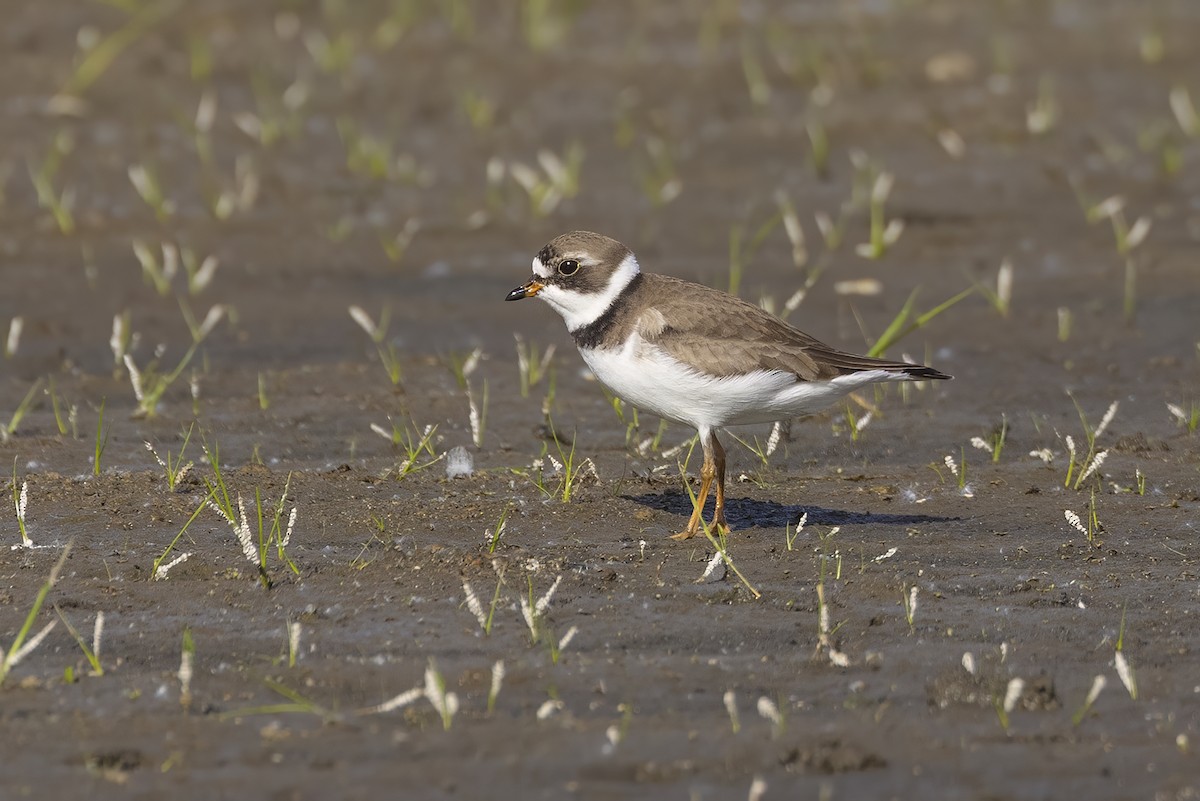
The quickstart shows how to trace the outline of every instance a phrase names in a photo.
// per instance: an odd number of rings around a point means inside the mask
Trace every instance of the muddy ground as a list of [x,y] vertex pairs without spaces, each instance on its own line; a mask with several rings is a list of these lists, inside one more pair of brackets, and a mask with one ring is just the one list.
[[[30,633],[65,615],[89,645],[96,615],[105,615],[97,676],[62,621],[12,669],[0,689],[0,796],[152,798],[789,798],[1190,799],[1200,794],[1200,437],[1187,429],[1200,405],[1200,145],[1184,92],[1200,105],[1200,17],[1193,2],[521,3],[499,13],[491,3],[40,3],[10,2],[0,34],[0,325],[24,321],[17,347],[0,362],[1,465],[12,465],[31,547],[22,547],[15,506],[0,518],[0,644],[8,651],[65,547],[71,549]],[[864,395],[864,402],[796,423],[765,460],[729,438],[733,574],[701,581],[714,544],[670,541],[691,509],[680,473],[691,431],[614,412],[547,306],[501,303],[547,238],[578,227],[624,239],[649,269],[728,287],[731,240],[742,230],[740,294],[779,307],[819,270],[791,321],[835,345],[865,351],[919,288],[914,314],[976,286],[995,292],[1002,262],[1011,263],[1010,305],[979,288],[892,347],[956,376],[920,391]],[[289,544],[266,549],[265,590],[228,524],[202,503],[217,477],[204,446],[214,449],[233,505],[297,512]],[[211,281],[145,277],[132,241],[161,264],[163,242],[220,259]],[[878,171],[896,176],[883,213],[906,227],[879,260],[856,254],[871,228],[865,197]],[[200,321],[214,304],[224,311],[171,383],[140,415],[123,354],[128,352],[146,391],[183,361],[192,338],[182,308]],[[555,345],[547,374],[523,395],[514,333],[541,353]],[[793,204],[809,250],[799,267],[776,215],[779,189]],[[458,703],[448,721],[418,692],[431,667]],[[377,347],[347,313],[352,304],[389,321]],[[1082,482],[1088,435],[1119,401],[1094,448],[1107,456]],[[175,489],[143,443],[176,460],[191,430]],[[1113,236],[1145,216],[1151,229],[1123,255]],[[464,598],[467,582],[492,620],[486,635]],[[566,162],[555,188],[539,160],[543,149]],[[430,427],[430,444],[410,465],[404,442]],[[521,604],[557,588],[528,628]],[[471,475],[448,478],[451,450],[469,456]],[[1007,430],[998,459],[971,444]],[[841,224],[840,244],[822,237],[817,212]],[[143,200],[128,174],[136,164],[152,175]],[[1116,194],[1125,202],[1113,219],[1090,209]],[[186,635],[195,644],[192,677],[180,677]],[[735,432],[764,449],[771,427]],[[462,379],[455,370],[479,348],[483,355]],[[876,295],[838,282],[876,280]],[[155,566],[191,554],[155,581]],[[489,707],[494,664],[505,676]]]

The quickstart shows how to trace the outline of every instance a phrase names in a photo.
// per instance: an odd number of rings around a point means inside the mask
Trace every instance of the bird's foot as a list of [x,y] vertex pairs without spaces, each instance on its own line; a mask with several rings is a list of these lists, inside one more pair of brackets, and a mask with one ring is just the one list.
[[[729,534],[732,530],[725,518],[723,514],[714,516],[713,522],[707,527],[709,533],[715,536],[720,536]],[[671,535],[670,538],[677,541],[684,541],[700,534],[702,530],[702,525],[698,520],[694,523],[689,523],[688,528],[681,532]]]
[[694,537],[698,533],[699,525],[694,526],[689,525],[689,527],[683,531],[675,534],[670,535],[670,538],[677,541],[683,541]]

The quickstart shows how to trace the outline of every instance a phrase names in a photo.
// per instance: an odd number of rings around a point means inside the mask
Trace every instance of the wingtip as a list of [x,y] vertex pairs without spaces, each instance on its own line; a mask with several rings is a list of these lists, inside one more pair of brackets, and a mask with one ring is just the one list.
[[905,370],[906,375],[915,380],[950,380],[954,377],[942,372],[934,368],[926,366],[913,366]]

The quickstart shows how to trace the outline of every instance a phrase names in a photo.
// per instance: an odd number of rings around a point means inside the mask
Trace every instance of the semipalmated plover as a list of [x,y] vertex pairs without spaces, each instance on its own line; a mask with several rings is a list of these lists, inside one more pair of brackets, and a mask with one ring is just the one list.
[[700,532],[702,508],[715,479],[716,497],[712,528],[729,530],[725,517],[725,453],[716,435],[725,426],[771,422],[817,412],[858,388],[881,381],[947,379],[951,377],[931,367],[849,354],[832,348],[744,300],[712,288],[666,276],[643,273],[635,256],[624,244],[599,234],[576,230],[553,239],[533,258],[533,277],[507,294],[506,301],[540,296],[562,316],[586,364],[600,382],[620,398],[638,408],[697,429],[704,456],[698,500],[686,529],[673,537],[684,540]]

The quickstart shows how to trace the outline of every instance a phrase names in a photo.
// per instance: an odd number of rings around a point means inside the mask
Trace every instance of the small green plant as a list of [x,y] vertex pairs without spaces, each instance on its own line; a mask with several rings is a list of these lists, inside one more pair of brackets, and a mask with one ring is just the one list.
[[1068,467],[1063,486],[1079,490],[1086,480],[1097,472],[1107,458],[1108,450],[1097,451],[1096,444],[1097,440],[1105,431],[1114,418],[1119,406],[1119,401],[1112,402],[1095,428],[1091,426],[1082,407],[1072,394],[1070,396],[1082,424],[1088,451],[1082,459],[1078,459],[1078,452],[1073,438],[1069,435],[1064,437],[1068,452]]
[[559,459],[548,456],[555,469],[559,473],[560,483],[556,493],[563,504],[570,503],[574,493],[581,479],[589,475],[596,478],[596,467],[590,458],[585,458],[581,461],[576,460],[576,435],[573,433],[571,445],[569,450],[564,449],[563,443],[551,425],[551,431],[556,449],[559,455]]
[[1186,409],[1181,405],[1166,403],[1168,410],[1181,426],[1185,428],[1189,436],[1193,435],[1200,427],[1200,403],[1194,400],[1190,402],[1190,407]]
[[943,459],[945,465],[955,479],[959,493],[965,496],[969,497],[973,494],[966,479],[967,469],[965,458],[965,449],[960,449],[960,458],[962,461],[961,467],[951,454],[947,454]]
[[440,359],[454,377],[458,388],[465,392],[468,387],[468,380],[485,357],[482,348],[478,347],[468,353],[451,351]]
[[96,677],[105,675],[99,656],[105,616],[102,611],[98,611],[95,619],[92,642],[90,646],[80,633],[56,604],[55,611],[83,653],[91,668],[89,675]]
[[392,174],[392,165],[395,159],[393,152],[393,143],[389,140],[361,131],[353,120],[347,117],[340,117],[337,121],[337,129],[345,148],[347,169],[352,173],[361,177],[376,180],[388,180]]
[[1132,700],[1137,700],[1139,695],[1136,674],[1132,666],[1126,658],[1123,649],[1127,609],[1123,606],[1122,616],[1117,640],[1115,645],[1114,666],[1119,678],[1126,689]]
[[675,158],[667,142],[660,137],[651,135],[643,138],[645,155],[634,160],[634,170],[643,193],[653,207],[660,208],[667,205],[678,198],[684,188],[675,164]]
[[30,411],[37,393],[41,386],[41,379],[39,378],[32,385],[10,418],[7,424],[0,428],[0,442],[6,443],[16,432],[26,414]]
[[292,713],[309,714],[317,717],[326,723],[333,723],[341,719],[339,715],[280,682],[268,678],[263,680],[263,684],[273,692],[288,700],[284,702],[221,712],[216,717],[221,720],[244,717],[252,715],[274,715]]
[[195,464],[190,461],[184,462],[186,451],[195,425],[194,423],[189,426],[178,454],[174,456],[168,448],[165,460],[161,457],[149,441],[145,441],[145,446],[151,453],[164,472],[169,491],[175,492],[181,481]]
[[895,344],[910,333],[922,328],[942,313],[970,295],[976,290],[972,287],[964,290],[925,313],[913,316],[913,308],[919,288],[914,290],[898,313],[866,354],[872,357],[881,357]]
[[1182,132],[1190,138],[1200,138],[1200,117],[1191,98],[1188,88],[1178,84],[1169,91],[1168,100],[1173,114]]
[[381,362],[393,386],[400,386],[402,376],[398,353],[394,345],[388,340],[387,331],[390,320],[390,313],[388,307],[384,307],[379,324],[375,323],[368,313],[359,306],[350,306],[349,311],[350,316],[367,334],[374,344]]
[[521,32],[525,41],[534,51],[543,52],[557,48],[566,40],[570,32],[574,17],[580,10],[578,4],[564,0],[521,0],[520,5]]
[[407,220],[401,230],[389,236],[380,231],[379,236],[380,244],[389,261],[396,264],[402,261],[421,226],[420,220],[414,217]]
[[776,212],[764,221],[747,236],[748,228],[747,223],[738,223],[731,227],[729,238],[729,273],[728,292],[737,296],[746,269],[769,235],[783,219],[782,212]]
[[181,299],[180,303],[184,318],[191,332],[192,342],[175,367],[170,372],[158,372],[157,360],[151,361],[143,370],[138,367],[129,353],[124,353],[123,359],[138,406],[133,415],[134,418],[152,418],[156,416],[163,396],[179,377],[195,355],[199,347],[227,311],[223,305],[213,305],[201,323],[196,323],[185,303]]
[[788,552],[795,550],[794,546],[796,541],[803,530],[807,522],[807,511],[798,520],[794,529],[792,528],[790,523],[785,524],[785,540]]
[[1095,490],[1092,489],[1087,512],[1087,522],[1086,527],[1078,514],[1070,509],[1064,510],[1065,519],[1071,527],[1085,535],[1088,544],[1099,547],[1098,536],[1102,527],[1098,517]]
[[555,345],[550,345],[539,356],[539,350],[536,344],[527,342],[518,334],[514,334],[516,345],[520,383],[521,397],[528,397],[530,390],[539,384],[547,373],[555,351]]
[[1013,280],[1013,266],[1011,260],[1006,257],[998,269],[994,288],[982,282],[975,282],[975,287],[1001,316],[1006,318],[1010,316]]
[[88,49],[54,99],[61,107],[68,98],[79,98],[97,81],[103,76],[122,53],[140,40],[162,21],[179,9],[176,5],[164,2],[151,2],[137,6],[130,4],[123,5],[130,13],[124,24],[97,42]]
[[1001,726],[1007,732],[1010,727],[1010,716],[1024,692],[1025,684],[1024,680],[1018,677],[1013,677],[1007,684],[1004,696],[994,696],[993,703]]
[[818,605],[818,642],[814,656],[818,655],[823,650],[827,652],[830,662],[837,667],[847,667],[850,663],[849,657],[836,646],[834,636],[843,624],[831,627],[829,606],[825,597],[825,584],[831,561],[834,565],[834,580],[840,580],[842,572],[842,558],[839,549],[834,549],[831,555],[830,550],[835,536],[840,530],[840,526],[835,526],[824,534],[818,533],[819,547],[816,556],[818,567],[818,576],[816,586]]
[[528,197],[530,213],[535,218],[546,217],[554,211],[563,200],[575,197],[580,192],[580,179],[585,150],[579,140],[573,140],[565,149],[561,156],[545,148],[537,153],[539,168],[535,168],[521,162],[511,162],[507,164],[507,172]]
[[1059,107],[1053,82],[1049,77],[1043,75],[1038,84],[1038,93],[1034,102],[1027,107],[1026,116],[1026,128],[1029,133],[1036,136],[1042,135],[1055,128],[1059,120]]
[[740,50],[742,70],[750,99],[753,105],[760,108],[769,104],[771,96],[771,88],[761,63],[756,55],[754,45],[748,37],[743,37]]
[[902,592],[902,603],[905,614],[905,618],[909,628],[910,635],[915,633],[915,619],[918,606],[919,588],[917,585],[913,585],[907,592]]
[[175,203],[166,198],[156,171],[153,167],[142,163],[129,165],[127,172],[129,179],[142,201],[154,212],[156,219],[160,222],[166,222],[175,212]]
[[993,429],[986,439],[978,436],[972,437],[971,443],[974,447],[990,454],[992,463],[998,463],[1006,441],[1008,426],[1006,415],[1002,415],[1002,419],[1000,425]]
[[855,248],[855,252],[862,257],[872,259],[880,259],[886,254],[887,250],[897,242],[904,229],[904,222],[897,218],[887,219],[885,206],[894,184],[894,174],[880,171],[874,178],[868,201],[868,206],[870,230],[868,242],[860,244]]
[[782,437],[782,425],[777,423],[773,427],[765,443],[761,441],[756,434],[753,438],[753,443],[748,442],[744,439],[735,435],[730,432],[730,436],[754,455],[759,461],[760,467],[764,469],[769,466],[769,460],[776,450]]
[[578,633],[578,627],[573,625],[559,638],[547,637],[547,644],[552,664],[558,664],[560,658],[562,653]]
[[723,697],[723,702],[729,718],[733,735],[737,735],[741,729],[741,725],[735,692],[731,689],[724,692]]
[[[855,408],[850,402],[846,402],[843,407],[844,430],[849,431],[852,442],[858,442],[861,434],[869,425],[873,419],[875,413],[870,410],[861,415],[857,414]],[[834,433],[840,433],[836,418],[833,418]]]
[[494,619],[495,610],[498,604],[503,583],[502,578],[498,577],[497,583],[492,600],[487,611],[484,612],[481,602],[469,583],[463,579],[464,601],[469,610],[476,619],[485,636],[490,635]]
[[772,737],[777,739],[783,735],[786,723],[785,719],[777,703],[767,696],[762,696],[757,700],[756,708],[760,716],[771,723],[772,727]]
[[813,169],[818,178],[825,180],[830,176],[830,142],[828,132],[824,125],[819,120],[812,120],[806,124],[805,128],[809,143],[809,159]]
[[440,715],[444,729],[448,731],[452,725],[452,721],[459,708],[459,700],[455,693],[447,691],[444,676],[437,670],[436,663],[431,658],[425,673],[425,695],[435,709]]
[[190,708],[192,700],[191,687],[191,682],[194,672],[194,668],[196,649],[193,637],[189,628],[185,627],[182,632],[180,666],[177,675],[180,682],[180,704],[186,711]]
[[505,531],[507,518],[513,509],[513,506],[506,506],[497,522],[492,528],[485,531],[485,540],[487,543],[489,555],[494,554],[499,543]]
[[1096,675],[1093,680],[1092,684],[1086,697],[1083,703],[1076,712],[1072,715],[1072,725],[1077,727],[1088,713],[1091,709],[1098,697],[1105,687],[1107,682],[1103,675]]
[[287,662],[289,668],[294,668],[299,655],[302,625],[299,621],[293,621],[289,620],[286,624],[285,629],[287,637]]
[[562,575],[558,575],[547,591],[535,601],[533,591],[532,575],[528,575],[527,580],[527,594],[520,596],[519,601],[522,615],[530,634],[531,644],[537,645],[548,633],[545,621],[545,615],[556,592],[562,580]]
[[167,563],[167,558],[173,551],[178,542],[185,534],[187,530],[214,498],[214,493],[210,490],[208,494],[198,505],[195,510],[177,534],[160,555],[154,560],[150,573],[150,580],[161,580],[166,579],[170,570],[190,558],[191,552],[184,552]]
[[28,481],[21,481],[18,492],[17,469],[17,457],[14,456],[12,480],[11,485],[14,509],[22,542],[22,547],[32,547],[33,543],[27,532],[26,525],[26,515],[28,499]]
[[421,471],[435,464],[445,458],[446,454],[438,454],[434,448],[438,425],[430,424],[421,429],[411,419],[400,426],[389,416],[390,432],[380,425],[371,423],[371,430],[401,449],[404,457],[395,468],[399,480],[410,474]]
[[501,688],[505,674],[505,666],[503,660],[497,660],[493,665],[491,673],[491,680],[487,703],[487,714],[490,715],[494,712],[495,704]]
[[472,128],[476,131],[484,132],[492,129],[498,104],[493,100],[474,88],[469,87],[459,92],[458,96],[459,104]]
[[[4,343],[3,355],[5,359],[10,359],[17,354],[24,325],[24,319],[20,316],[15,316],[10,321],[8,333]],[[3,181],[5,177],[2,171],[0,171],[0,181]],[[3,197],[0,193],[0,206],[3,202]]]
[[29,635],[49,593],[57,581],[72,547],[68,544],[51,570],[46,580],[41,586],[28,613],[22,626],[7,650],[0,648],[0,687],[13,668],[38,647],[55,626],[58,621],[52,620],[36,634],[31,637]]
[[55,135],[50,149],[41,163],[36,168],[31,162],[28,166],[28,172],[35,189],[39,206],[50,212],[61,234],[68,236],[75,232],[76,224],[73,214],[75,203],[75,190],[71,187],[66,187],[60,192],[55,189],[54,179],[66,156],[73,151],[75,144],[74,136],[65,128]]
[[60,436],[65,436],[69,431],[73,439],[78,439],[78,430],[77,423],[78,407],[72,403],[68,408],[64,419],[63,411],[53,378],[50,378],[47,393],[50,397],[52,410]]
[[285,553],[295,526],[298,508],[293,506],[285,524],[284,519],[292,474],[288,475],[284,488],[271,516],[269,527],[265,521],[267,508],[263,505],[260,491],[256,486],[254,508],[256,525],[252,526],[247,516],[241,494],[237,496],[236,513],[219,464],[219,452],[215,443],[210,450],[206,440],[205,451],[213,471],[213,480],[203,479],[209,494],[205,504],[225,520],[235,535],[246,559],[255,569],[260,582],[266,590],[274,585],[266,569],[266,559],[271,545],[275,546],[278,559],[298,576],[299,570]]
[[482,383],[482,393],[478,403],[469,383],[466,389],[466,394],[468,402],[468,420],[472,435],[472,440],[476,448],[482,448],[486,429],[489,395],[489,386],[486,378]]

